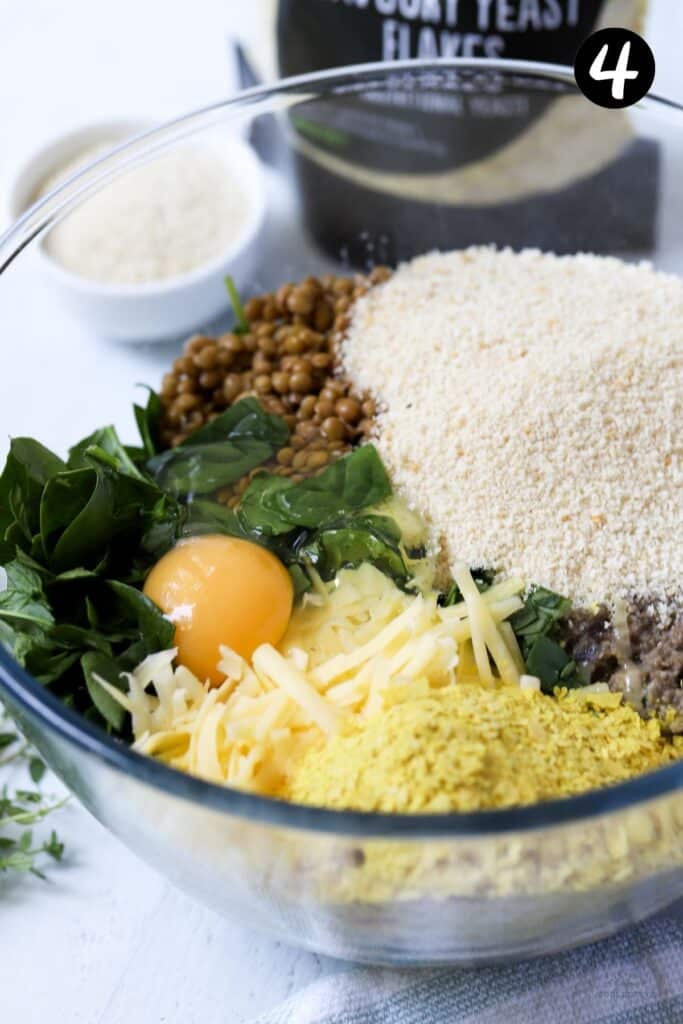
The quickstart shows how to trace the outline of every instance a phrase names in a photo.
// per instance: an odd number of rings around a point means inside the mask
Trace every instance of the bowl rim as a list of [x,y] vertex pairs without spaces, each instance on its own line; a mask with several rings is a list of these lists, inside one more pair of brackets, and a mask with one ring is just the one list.
[[[88,722],[27,673],[0,644],[0,688],[30,721],[36,722],[105,765],[176,798],[254,822],[300,830],[345,836],[414,839],[504,835],[568,824],[621,811],[683,789],[683,760],[626,781],[576,796],[520,807],[463,813],[455,812],[407,814],[337,810],[298,804],[222,786],[182,772],[133,750]],[[554,81],[577,89],[571,67],[556,64],[490,59],[456,58],[367,63],[292,77],[237,93],[234,97],[195,110],[134,137],[87,165],[30,208],[0,236],[0,276],[26,247],[92,193],[123,170],[172,143],[189,136],[232,111],[246,110],[270,99],[364,82],[368,85],[378,76],[383,82],[392,75],[434,73],[442,76],[444,71],[498,72]],[[683,114],[683,104],[651,94],[637,105],[645,109],[663,107]]]

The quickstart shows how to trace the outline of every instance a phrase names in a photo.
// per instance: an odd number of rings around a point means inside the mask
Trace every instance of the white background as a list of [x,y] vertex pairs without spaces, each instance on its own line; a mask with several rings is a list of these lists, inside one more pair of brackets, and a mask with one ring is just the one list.
[[[69,846],[65,864],[50,871],[49,882],[0,880],[0,1021],[49,1021],[142,1024],[180,1020],[208,1024],[247,1020],[322,974],[342,968],[339,964],[275,944],[192,903],[134,857],[72,802],[56,821]],[[252,16],[259,0],[62,0],[0,0],[0,182],[8,181],[19,158],[50,135],[87,120],[124,116],[163,118],[224,96],[229,91],[228,30]],[[81,375],[95,369],[98,351],[85,348],[87,341],[45,297],[36,310],[30,271],[12,278],[12,301],[0,290],[3,365],[0,374],[0,449],[9,430],[30,432],[31,403],[51,398],[31,390],[13,357],[26,327],[21,311],[31,305],[31,329],[43,332],[53,400],[58,410],[60,374],[73,374],[76,352]],[[650,32],[659,62],[656,91],[683,98],[683,76],[677,51],[683,36],[683,5],[677,0],[658,0]],[[71,412],[71,424],[83,417],[85,433],[98,417],[85,407]]]

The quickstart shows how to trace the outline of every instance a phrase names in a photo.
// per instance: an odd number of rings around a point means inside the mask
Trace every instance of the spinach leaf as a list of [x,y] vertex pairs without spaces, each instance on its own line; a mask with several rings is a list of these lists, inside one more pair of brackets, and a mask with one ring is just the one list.
[[107,557],[109,545],[120,535],[130,533],[139,537],[147,524],[146,513],[153,511],[161,495],[156,485],[142,478],[138,479],[100,464],[97,468],[86,468],[67,471],[56,475],[45,485],[40,504],[40,527],[44,555],[49,566],[57,573],[77,568],[92,569]]
[[[161,493],[159,498],[145,514],[143,518],[144,530],[140,539],[139,548],[144,555],[143,562],[143,569],[147,568],[150,561],[156,561],[167,551],[172,547],[175,542],[182,534],[187,513],[185,507],[181,505],[172,496]],[[144,578],[144,571],[138,574]]]
[[255,540],[244,528],[236,512],[215,501],[205,500],[195,500],[188,503],[186,516],[181,531],[183,536],[195,536],[207,534],[222,534],[248,540]]
[[43,581],[40,575],[19,561],[15,560],[4,566],[7,577],[6,588],[0,592],[0,618],[14,625],[25,624],[34,624],[41,627],[50,626],[55,622],[43,588]]
[[162,488],[177,496],[189,496],[206,494],[234,483],[248,472],[269,459],[274,453],[273,447],[266,442],[253,439],[237,439],[232,441],[195,446],[188,448],[179,447],[154,457],[147,464]]
[[88,652],[81,657],[80,662],[88,692],[95,707],[110,728],[119,733],[124,725],[126,714],[125,710],[102,686],[96,677],[100,677],[110,684],[123,692],[127,689],[121,677],[121,669],[114,660],[98,652]]
[[10,449],[0,481],[0,542],[4,541],[8,528],[15,526],[15,535],[20,532],[29,542],[38,529],[38,519],[40,498],[44,485],[50,477],[66,468],[64,462],[38,442],[28,438],[13,438],[10,444]]
[[294,529],[295,525],[279,506],[278,499],[280,492],[291,490],[297,486],[285,477],[260,472],[252,480],[241,498],[237,514],[240,524],[247,535],[266,537],[273,537],[288,533]]
[[289,437],[289,431],[285,423],[279,416],[267,413],[255,398],[245,398],[229,407],[226,411],[191,434],[177,448],[185,449],[200,445],[216,443],[235,438],[259,440],[266,442],[273,446],[276,450],[285,445]]
[[526,659],[531,649],[539,638],[551,635],[560,619],[567,615],[571,608],[571,602],[560,595],[542,587],[535,587],[529,593],[526,599],[524,607],[514,614],[509,621],[519,641],[523,655]]
[[145,406],[135,404],[133,407],[135,420],[142,442],[144,458],[152,458],[160,449],[159,431],[162,415],[162,405],[158,394],[152,388],[148,388],[148,398]]
[[6,647],[11,652],[13,652],[16,642],[16,635],[14,629],[9,624],[9,623],[0,618],[0,644]]
[[392,520],[377,516],[365,516],[324,527],[299,548],[297,553],[300,558],[313,564],[323,580],[331,580],[341,568],[356,568],[363,563],[370,563],[390,577],[401,587],[407,586],[410,576],[399,547],[400,537]]
[[147,654],[166,649],[172,645],[175,632],[175,627],[152,601],[138,589],[116,580],[109,580],[108,586],[114,597],[113,606],[114,614],[120,617],[121,621],[135,622],[136,632],[144,642]]
[[289,434],[283,420],[266,412],[255,399],[245,399],[232,406],[223,414],[194,433],[177,447],[152,457],[147,463],[147,468],[162,489],[178,496],[189,496],[193,494],[206,494],[235,482],[241,477],[270,458],[285,444]]
[[527,671],[540,679],[542,691],[549,694],[553,693],[555,687],[560,686],[571,688],[586,685],[587,680],[576,664],[559,644],[542,634],[536,639],[531,647],[526,660]]
[[119,472],[140,480],[146,479],[131,458],[127,450],[121,442],[113,426],[107,426],[97,430],[70,449],[68,461],[69,468],[74,469],[90,468],[94,463],[102,463]]
[[[50,564],[59,539],[80,519],[79,529],[76,534],[80,547],[87,536],[96,547],[109,536],[109,528],[104,515],[108,507],[108,501],[102,489],[98,490],[98,475],[92,467],[58,473],[45,484],[40,501],[40,532],[44,556]],[[75,567],[80,563],[77,558],[71,565],[60,565],[59,569]],[[93,536],[90,537],[89,518],[92,523]]]
[[385,469],[374,446],[364,445],[332,464],[318,476],[277,492],[276,501],[278,507],[291,524],[315,529],[332,515],[341,515],[371,507],[386,499],[391,493],[391,485]]
[[[37,443],[24,438],[13,441],[0,482],[1,559],[7,571],[7,586],[0,594],[0,640],[32,675],[84,714],[119,730],[124,716],[94,680],[88,666],[96,660],[103,677],[106,665],[129,669],[149,652],[168,646],[175,630],[153,603],[128,583],[143,580],[152,562],[166,551],[180,534],[186,510],[140,468],[134,450],[124,447],[112,427],[104,427],[73,446],[67,464]],[[156,412],[151,397],[147,404],[150,425]],[[117,579],[106,579],[113,569]]]
[[18,639],[13,652],[14,656],[39,683],[48,686],[63,678],[80,658],[80,648],[73,649],[52,641],[47,633],[40,635],[34,635],[30,640],[25,633]]
[[588,681],[583,672],[554,638],[560,621],[571,610],[571,602],[566,598],[546,588],[538,586],[531,589],[526,598],[524,607],[510,617],[509,621],[519,642],[528,673],[540,679],[543,692],[551,694],[556,686],[574,687],[585,685]]
[[238,514],[245,529],[266,536],[274,536],[288,532],[297,526],[316,530],[332,517],[353,513],[378,504],[391,494],[390,482],[380,458],[373,445],[364,445],[332,464],[317,477],[294,484],[285,478],[272,475],[257,475],[246,490],[240,503]]

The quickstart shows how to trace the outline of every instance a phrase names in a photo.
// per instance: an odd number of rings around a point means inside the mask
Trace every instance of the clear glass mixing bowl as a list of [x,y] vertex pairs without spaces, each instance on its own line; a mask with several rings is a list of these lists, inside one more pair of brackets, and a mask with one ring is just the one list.
[[[683,270],[683,112],[671,103],[650,97],[629,113],[601,111],[578,96],[569,69],[519,63],[456,61],[361,67],[290,80],[193,113],[116,149],[34,207],[0,240],[3,321],[12,372],[2,376],[3,408],[18,388],[25,398],[9,423],[3,413],[2,434],[29,434],[58,450],[107,420],[132,439],[130,407],[137,381],[157,384],[181,344],[124,346],[89,337],[77,324],[55,344],[36,324],[42,296],[30,255],[56,221],[128,167],[161,150],[224,132],[247,135],[270,164],[268,229],[259,237],[257,268],[245,290],[251,293],[328,268],[399,260],[432,248],[453,248],[472,243],[535,245],[564,252],[585,249],[647,259],[668,270]],[[226,914],[235,914],[283,940],[339,957],[384,964],[475,963],[546,953],[604,936],[683,895],[683,762],[607,790],[517,810],[418,816],[347,813],[295,806],[210,785],[135,754],[65,708],[0,649],[0,695],[47,761],[90,811],[135,851],[179,885]]]

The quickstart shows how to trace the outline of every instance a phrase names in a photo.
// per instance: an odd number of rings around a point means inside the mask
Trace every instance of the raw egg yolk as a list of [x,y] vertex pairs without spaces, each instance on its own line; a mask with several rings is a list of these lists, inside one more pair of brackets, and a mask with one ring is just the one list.
[[161,558],[149,574],[143,592],[159,606],[175,626],[175,644],[178,649],[178,660],[201,680],[219,684],[224,678],[216,666],[220,659],[219,644],[227,645],[247,660],[262,643],[277,644],[283,637],[291,615],[293,600],[293,587],[289,573],[281,562],[267,550],[247,541],[222,535],[209,535],[183,540]]

